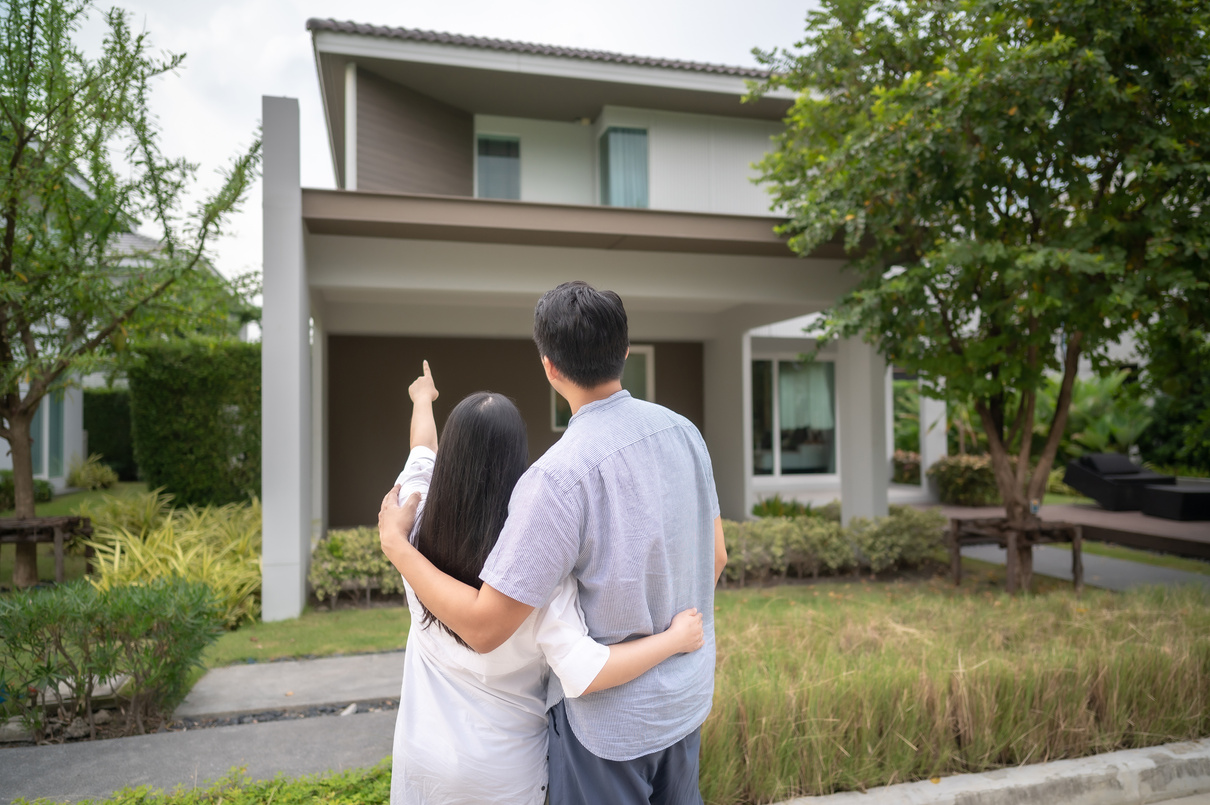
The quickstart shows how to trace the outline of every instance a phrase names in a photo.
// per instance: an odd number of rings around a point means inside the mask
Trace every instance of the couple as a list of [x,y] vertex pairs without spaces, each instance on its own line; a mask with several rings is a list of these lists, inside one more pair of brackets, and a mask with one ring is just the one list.
[[394,752],[392,803],[469,802],[562,803],[699,803],[698,760],[700,729],[712,705],[714,662],[713,591],[726,559],[712,468],[703,440],[692,423],[660,406],[633,399],[619,384],[629,345],[625,310],[618,296],[578,282],[561,285],[543,296],[535,311],[534,338],[547,379],[570,402],[573,416],[563,437],[528,469],[524,422],[509,399],[491,393],[472,394],[453,409],[438,444],[431,404],[438,394],[428,369],[408,388],[414,404],[409,461],[378,515],[382,549],[405,578],[412,617]]

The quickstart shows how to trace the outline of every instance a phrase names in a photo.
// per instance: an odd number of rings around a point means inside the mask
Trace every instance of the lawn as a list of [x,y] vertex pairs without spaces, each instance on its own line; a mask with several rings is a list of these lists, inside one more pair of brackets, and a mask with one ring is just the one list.
[[[58,496],[49,501],[36,504],[35,516],[46,517],[78,514],[80,506],[87,502],[98,501],[103,495],[123,496],[146,493],[148,487],[142,482],[119,482],[114,488],[107,490],[86,490]],[[37,562],[39,581],[50,582],[54,581],[54,549],[51,543],[39,543],[37,547]],[[16,546],[7,544],[0,547],[0,585],[11,585]],[[65,576],[68,581],[85,575],[85,561],[84,556],[68,552],[65,557]],[[14,516],[13,510],[0,512],[0,518]]]

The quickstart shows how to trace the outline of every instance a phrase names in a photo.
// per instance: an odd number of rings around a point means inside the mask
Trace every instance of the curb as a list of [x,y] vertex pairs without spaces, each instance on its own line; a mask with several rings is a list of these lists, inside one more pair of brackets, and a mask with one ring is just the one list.
[[1094,756],[942,778],[939,783],[924,781],[871,789],[865,793],[853,792],[788,800],[780,805],[946,805],[1052,805],[1145,805],[1210,792],[1210,738],[1141,749],[1125,750]]

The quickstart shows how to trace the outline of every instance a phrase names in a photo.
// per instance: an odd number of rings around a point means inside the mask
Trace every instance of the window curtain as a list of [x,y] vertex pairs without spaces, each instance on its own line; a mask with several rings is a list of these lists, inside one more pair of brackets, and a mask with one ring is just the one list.
[[48,435],[47,439],[48,451],[48,476],[53,478],[65,475],[64,464],[64,396],[62,392],[53,392],[48,395],[49,409]]
[[44,428],[44,406],[40,403],[31,422],[30,429],[32,444],[32,455],[33,475],[38,476],[44,474],[44,461],[43,457],[45,453]]
[[644,208],[648,207],[648,181],[647,132],[641,129],[609,128],[602,136],[600,142],[601,198],[602,205]]
[[519,161],[519,140],[510,138],[482,137],[478,141],[478,197],[486,198],[520,200]]
[[784,361],[779,368],[780,426],[782,431],[804,428],[815,430],[829,430],[835,427],[833,376],[833,365],[829,363],[807,363],[799,364]]

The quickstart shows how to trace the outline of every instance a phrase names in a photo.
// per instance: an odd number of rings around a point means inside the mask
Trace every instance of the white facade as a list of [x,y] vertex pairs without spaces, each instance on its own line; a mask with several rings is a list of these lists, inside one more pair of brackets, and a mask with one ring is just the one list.
[[[86,458],[87,436],[83,427],[83,391],[77,387],[71,387],[52,393],[43,398],[31,429],[34,470],[35,479],[48,481],[58,494],[67,488],[67,476],[73,464]],[[0,454],[0,469],[12,469],[12,454],[7,449]],[[22,385],[21,394],[27,390]]]

